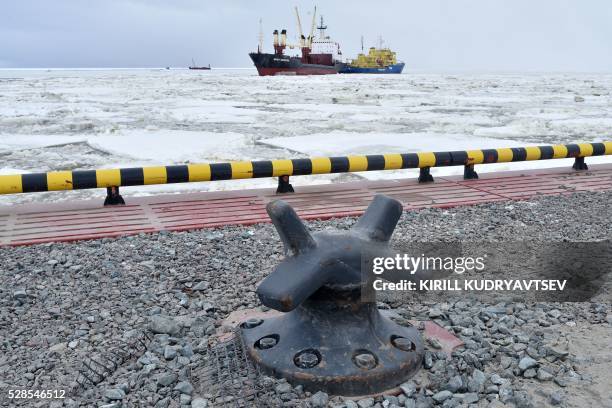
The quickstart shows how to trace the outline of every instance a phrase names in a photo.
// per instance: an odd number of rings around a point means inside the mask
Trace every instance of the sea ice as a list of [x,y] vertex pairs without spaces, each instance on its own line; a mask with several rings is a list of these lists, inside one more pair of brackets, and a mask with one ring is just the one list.
[[[206,71],[172,70],[0,70],[0,173],[108,167],[271,159],[309,156],[453,150],[609,140],[612,121],[612,74],[435,74],[410,72],[409,67],[403,75],[348,75],[297,77],[257,77],[255,70],[218,70]],[[274,179],[217,181],[209,183],[131,187],[122,190],[125,195],[169,192],[274,187]],[[415,177],[415,170],[292,177],[292,183],[296,185],[363,178]],[[0,197],[0,203],[97,197],[105,192],[93,190]],[[509,163],[478,166],[477,171],[506,170],[511,168],[569,166],[572,160],[553,160],[539,162]],[[462,168],[433,168],[433,175],[461,174]],[[611,162],[609,157],[588,158],[587,163]]]

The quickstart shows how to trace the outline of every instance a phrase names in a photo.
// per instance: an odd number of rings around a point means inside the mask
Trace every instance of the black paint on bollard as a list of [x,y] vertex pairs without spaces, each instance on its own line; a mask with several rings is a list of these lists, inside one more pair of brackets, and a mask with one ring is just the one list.
[[279,200],[268,204],[267,210],[284,244],[287,256],[258,287],[257,293],[264,306],[286,313],[265,319],[257,324],[242,324],[241,333],[252,361],[268,374],[286,379],[294,385],[302,385],[308,391],[322,390],[331,394],[353,396],[379,393],[394,387],[410,378],[420,367],[424,351],[420,334],[416,328],[400,326],[381,314],[374,302],[366,302],[361,298],[362,273],[362,256],[364,252],[388,255],[392,253],[388,243],[403,210],[399,201],[378,194],[353,229],[346,231],[324,231],[311,234],[288,203]]

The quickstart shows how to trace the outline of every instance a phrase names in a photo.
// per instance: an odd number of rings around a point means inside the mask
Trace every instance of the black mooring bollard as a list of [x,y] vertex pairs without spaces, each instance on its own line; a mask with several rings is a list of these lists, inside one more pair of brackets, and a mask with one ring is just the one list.
[[363,395],[379,393],[397,386],[413,375],[420,367],[424,353],[421,337],[417,328],[400,326],[380,313],[374,300],[364,301],[361,296],[362,275],[361,271],[362,255],[365,251],[388,256],[392,254],[388,242],[402,213],[402,206],[398,201],[378,194],[358,222],[348,231],[323,231],[311,234],[289,204],[279,200],[268,204],[267,210],[285,246],[287,257],[258,287],[257,293],[263,305],[286,313],[273,317],[249,321],[241,324],[241,334],[252,361],[268,374],[286,379],[294,385],[301,385],[308,391],[321,390],[338,395]]
[[119,187],[115,186],[111,186],[113,187],[107,187],[107,195],[104,202],[104,206],[121,205],[125,205],[125,202],[119,192]]

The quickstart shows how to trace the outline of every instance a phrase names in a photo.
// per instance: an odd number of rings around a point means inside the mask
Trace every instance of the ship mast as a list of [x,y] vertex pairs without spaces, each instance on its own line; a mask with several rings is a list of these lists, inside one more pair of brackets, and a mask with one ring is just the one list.
[[317,28],[319,29],[320,33],[319,32],[320,38],[325,38],[325,29],[327,29],[327,27],[328,26],[324,25],[324,19],[322,15],[321,14],[320,20],[320,24]]
[[259,22],[259,26],[258,45],[258,53],[262,53],[263,51],[264,36],[262,23],[262,19],[260,17]]

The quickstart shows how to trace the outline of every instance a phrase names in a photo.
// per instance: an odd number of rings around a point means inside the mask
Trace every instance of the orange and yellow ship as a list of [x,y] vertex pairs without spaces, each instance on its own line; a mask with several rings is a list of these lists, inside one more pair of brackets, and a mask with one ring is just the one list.
[[[382,46],[382,40],[379,40],[379,47],[371,47],[369,50],[367,55],[362,52],[357,57],[349,62],[341,64],[338,69],[338,73],[373,73],[378,74],[391,73],[400,74],[406,64],[397,61],[396,53],[391,50],[390,48]],[[362,50],[363,52],[363,37],[362,39]]]

